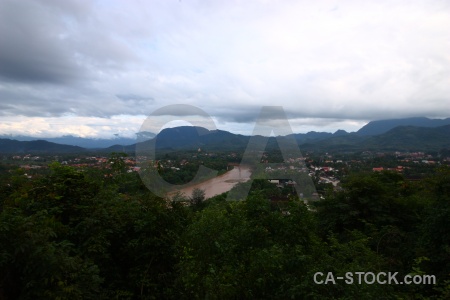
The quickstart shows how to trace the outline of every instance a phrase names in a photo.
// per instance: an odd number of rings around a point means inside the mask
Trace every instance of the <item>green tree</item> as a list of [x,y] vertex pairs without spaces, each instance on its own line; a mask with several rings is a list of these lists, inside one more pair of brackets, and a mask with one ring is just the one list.
[[98,274],[99,270],[94,264],[74,253],[74,245],[66,240],[59,240],[57,234],[60,224],[44,210],[38,212],[30,216],[24,216],[20,210],[15,208],[8,208],[0,213],[0,298],[5,299],[95,299],[102,281]]
[[190,201],[191,205],[197,205],[197,206],[201,204],[205,199],[205,191],[201,189],[195,187],[190,198]]

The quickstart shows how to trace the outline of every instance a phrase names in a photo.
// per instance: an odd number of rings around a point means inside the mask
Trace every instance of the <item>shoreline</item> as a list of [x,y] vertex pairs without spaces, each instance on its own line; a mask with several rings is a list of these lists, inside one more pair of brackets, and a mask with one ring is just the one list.
[[249,181],[252,173],[250,166],[235,166],[234,168],[221,175],[206,180],[202,182],[169,192],[167,195],[171,199],[177,192],[181,192],[185,197],[189,197],[194,189],[197,188],[201,189],[205,191],[205,199],[207,199],[223,193],[227,192],[233,188],[237,183]]

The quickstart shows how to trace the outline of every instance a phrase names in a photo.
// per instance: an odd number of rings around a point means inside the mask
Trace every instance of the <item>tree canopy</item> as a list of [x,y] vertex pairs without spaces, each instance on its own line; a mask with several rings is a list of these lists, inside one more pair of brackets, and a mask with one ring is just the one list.
[[[205,199],[203,190],[195,190],[189,201],[171,201],[157,197],[148,191],[134,172],[125,172],[122,155],[113,155],[109,161],[110,167],[78,169],[53,163],[48,173],[28,179],[20,169],[5,173],[1,178],[0,225],[0,299],[289,299],[357,299],[450,299],[450,169],[443,167],[423,181],[413,182],[406,180],[402,175],[390,172],[349,174],[340,191],[330,191],[325,198],[308,207],[295,196],[282,196],[285,192],[264,180],[254,180],[248,196],[240,201],[225,201],[226,195]],[[398,272],[403,276],[409,274],[428,274],[437,276],[437,285],[330,284],[316,284],[313,279],[317,272],[331,272],[337,276],[359,271],[372,272]]]

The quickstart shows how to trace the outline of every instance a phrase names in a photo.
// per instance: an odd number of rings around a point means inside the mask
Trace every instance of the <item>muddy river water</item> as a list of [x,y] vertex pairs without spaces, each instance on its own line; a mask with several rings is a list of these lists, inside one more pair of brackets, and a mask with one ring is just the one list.
[[[249,167],[241,166],[236,166],[231,170],[221,175],[195,185],[191,186],[182,189],[176,190],[182,193],[189,198],[192,194],[192,192],[196,187],[205,191],[205,198],[210,198],[214,196],[231,190],[237,183],[241,182],[245,182],[249,180],[251,175],[251,171]],[[173,196],[176,192],[172,192],[168,196]]]

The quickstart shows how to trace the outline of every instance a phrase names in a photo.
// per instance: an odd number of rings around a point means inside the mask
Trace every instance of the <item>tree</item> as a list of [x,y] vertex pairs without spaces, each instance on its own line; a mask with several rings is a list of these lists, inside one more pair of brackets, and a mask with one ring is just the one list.
[[201,204],[205,199],[205,191],[201,189],[197,188],[195,188],[192,193],[190,200],[191,205],[193,205],[197,206]]

